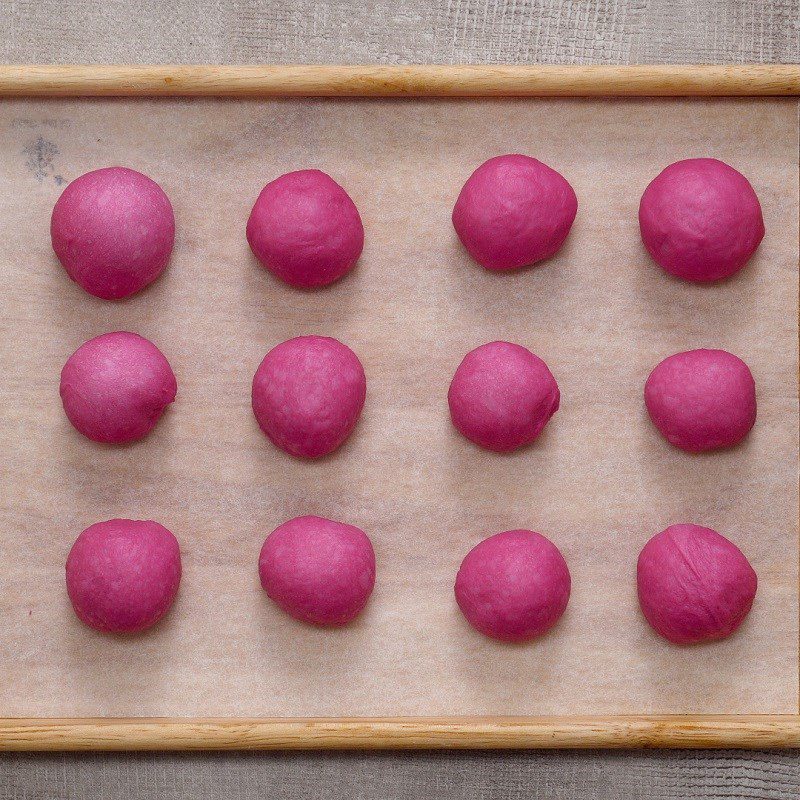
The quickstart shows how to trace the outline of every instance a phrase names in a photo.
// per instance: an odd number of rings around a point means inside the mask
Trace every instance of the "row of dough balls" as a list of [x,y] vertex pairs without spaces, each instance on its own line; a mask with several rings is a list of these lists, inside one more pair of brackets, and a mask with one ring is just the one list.
[[[637,566],[638,598],[645,617],[656,632],[675,644],[690,644],[726,638],[740,626],[753,604],[758,579],[746,557],[733,543],[712,529],[690,524],[677,524],[654,536],[641,551]],[[71,603],[79,619],[96,630],[117,633],[133,633],[149,628],[167,613],[177,593],[181,576],[180,548],[174,534],[156,522],[116,519],[94,524],[79,534],[66,561],[66,584]],[[368,535],[354,526],[316,516],[301,516],[281,524],[266,538],[257,561],[261,583],[268,596],[288,615],[312,625],[335,627],[347,624],[365,608],[374,587],[376,575],[375,553]],[[458,606],[469,623],[482,634],[501,641],[522,642],[544,635],[555,625],[567,607],[571,588],[570,570],[557,546],[540,533],[519,529],[499,533],[480,542],[464,558],[456,577],[454,590]]]
[[[366,376],[358,356],[348,347],[332,337],[306,336],[287,340],[267,352],[252,381],[252,410],[261,429],[278,448],[296,457],[314,459],[330,454],[348,438],[358,422],[366,397]],[[88,340],[69,357],[61,372],[60,393],[67,417],[78,431],[94,441],[117,444],[139,440],[151,430],[177,394],[177,381],[168,360],[152,342],[132,332],[113,332]],[[451,419],[456,429],[469,440],[490,451],[509,452],[534,442],[560,405],[559,386],[545,362],[520,344],[492,341],[469,352],[455,371],[448,394]],[[655,367],[645,383],[644,398],[651,420],[670,444],[692,453],[735,445],[745,437],[756,421],[756,387],[748,366],[738,357],[723,350],[701,349],[673,354]]]
[[[70,183],[54,206],[51,223],[52,246],[69,276],[91,294],[104,299],[122,299],[144,288],[163,272],[174,245],[175,223],[172,205],[161,187],[146,176],[128,168],[112,167],[89,172]],[[642,240],[653,259],[670,274],[695,282],[717,281],[733,275],[747,263],[765,234],[762,213],[755,191],[743,175],[718,159],[700,158],[680,161],[668,166],[648,185],[640,201],[639,221]],[[534,158],[514,153],[489,159],[469,176],[455,203],[452,219],[457,235],[474,260],[490,271],[515,270],[549,258],[560,249],[570,230],[579,206],[574,190],[562,175]],[[350,272],[360,256],[365,234],[358,210],[346,191],[328,175],[318,170],[302,170],[284,174],[265,186],[254,204],[245,232],[253,253],[266,268],[293,287],[310,288],[328,285]]]

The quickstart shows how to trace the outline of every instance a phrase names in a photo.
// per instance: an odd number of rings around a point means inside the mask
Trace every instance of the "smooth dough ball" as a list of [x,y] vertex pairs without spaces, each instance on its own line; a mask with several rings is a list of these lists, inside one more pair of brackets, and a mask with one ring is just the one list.
[[559,408],[560,395],[557,383],[544,361],[520,345],[500,341],[485,344],[469,352],[458,367],[449,388],[448,399],[452,422],[460,433],[479,446],[498,452],[508,452],[528,444],[537,438],[548,421]]
[[529,530],[511,530],[491,536],[478,544],[465,557],[456,577],[455,594],[460,609],[470,624],[481,633],[492,638],[512,642],[524,641],[543,635],[553,627],[566,609],[571,589],[571,579],[568,567],[558,548],[543,535]]
[[670,527],[650,539],[639,556],[637,568],[637,582],[640,605],[648,622],[659,635],[676,644],[689,644],[726,638],[740,626],[749,612],[757,590],[757,576],[747,559],[733,543],[712,529],[690,524],[678,524]]
[[118,633],[133,633],[149,628],[161,619],[170,608],[177,593],[181,577],[181,560],[178,542],[170,531],[156,522],[121,519],[113,519],[90,526],[81,533],[71,548],[66,564],[66,581],[69,597],[76,614],[82,622],[97,630]]
[[268,352],[255,374],[252,386],[252,404],[255,417],[262,430],[277,447],[294,456],[313,459],[327,455],[337,449],[348,437],[356,425],[364,404],[366,395],[366,378],[361,362],[352,350],[334,338],[315,336],[304,336],[285,341]]
[[268,595],[281,609],[298,620],[321,626],[342,626],[359,614],[365,606],[374,588],[376,568],[374,551],[369,538],[360,528],[317,516],[301,516],[288,521],[276,528],[267,538],[261,550],[259,560],[259,574],[262,586]]
[[54,207],[51,220],[51,234],[53,250],[70,277],[89,293],[103,299],[120,299],[139,291],[156,279],[164,270],[173,248],[175,229],[174,215],[170,201],[159,185],[143,174],[124,167],[110,167],[89,172],[71,182],[64,191]]
[[61,372],[60,393],[64,409],[69,420],[80,433],[97,442],[120,444],[135,441],[147,435],[157,423],[165,409],[175,398],[177,390],[176,378],[166,358],[152,342],[136,334],[127,332],[115,332],[102,335],[87,341],[70,356]]
[[248,242],[254,254],[267,269],[292,286],[306,288],[325,286],[339,279],[352,269],[361,254],[364,242],[364,230],[358,210],[346,191],[324,172],[312,169],[287,173],[266,185],[258,197],[248,220],[246,232]]
[[690,281],[709,282],[726,278],[738,272],[749,260],[762,240],[765,230],[759,200],[750,183],[741,173],[719,160],[708,158],[682,160],[668,166],[647,187],[642,197],[639,210],[639,222],[643,243],[654,260],[667,272]]
[[723,350],[699,349],[675,354],[665,359],[654,368],[646,382],[644,396],[649,416],[660,432],[672,445],[689,452],[700,452],[731,446],[741,441],[755,424],[757,410],[754,379],[748,367],[740,358]]
[[569,232],[577,212],[577,200],[574,190],[562,175],[536,159],[513,153],[489,159],[474,171],[461,190],[452,214],[453,225],[462,243],[474,259],[485,268],[492,271],[514,270],[551,257],[560,249]]

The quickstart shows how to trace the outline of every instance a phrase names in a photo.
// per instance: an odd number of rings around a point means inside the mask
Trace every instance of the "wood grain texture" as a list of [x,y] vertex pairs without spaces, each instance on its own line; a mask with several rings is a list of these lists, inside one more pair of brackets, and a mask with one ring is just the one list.
[[0,65],[0,95],[41,97],[88,96],[182,96],[287,97],[318,96],[407,97],[565,96],[788,96],[800,94],[800,65],[696,66],[692,65],[580,66],[477,66],[473,65],[351,66],[278,65],[268,66],[172,66]]
[[800,717],[791,715],[705,716],[641,716],[506,718],[256,719],[0,719],[0,751],[164,750],[179,751],[200,750],[449,749],[500,748],[700,748],[721,747],[762,749],[800,747]]
[[794,800],[800,796],[799,758],[796,750],[577,750],[292,751],[142,752],[66,752],[0,753],[0,799],[5,800],[78,800],[100,797],[104,800],[265,800],[306,800],[319,797],[346,800],[418,800],[431,797],[440,800],[582,800],[729,800],[746,797],[755,800]]

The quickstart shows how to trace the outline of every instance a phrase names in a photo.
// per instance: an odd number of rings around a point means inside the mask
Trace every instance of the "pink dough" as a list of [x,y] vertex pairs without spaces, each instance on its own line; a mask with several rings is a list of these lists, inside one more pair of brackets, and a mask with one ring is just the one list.
[[173,209],[168,198],[159,185],[143,174],[123,167],[110,167],[86,173],[69,184],[55,205],[51,220],[51,234],[53,250],[70,277],[89,293],[103,299],[120,299],[139,291],[156,279],[164,270],[173,248],[175,229]]
[[448,398],[452,422],[459,432],[473,442],[487,449],[500,452],[508,452],[528,444],[537,438],[548,421],[559,407],[560,395],[557,383],[544,361],[519,344],[497,341],[482,345],[467,354],[457,369],[450,386]]
[[559,173],[537,160],[524,155],[512,154],[489,159],[474,171],[461,190],[452,214],[453,225],[463,245],[479,264],[491,271],[504,271],[517,269],[551,257],[560,249],[569,232],[577,212],[577,198],[571,186]]
[[310,459],[322,457],[336,450],[348,437],[358,421],[366,396],[366,377],[360,361],[353,351],[336,339],[317,336],[304,336],[285,341],[268,352],[255,374],[252,386],[252,406],[258,424],[274,444],[291,455]]
[[66,564],[66,581],[68,593],[75,612],[81,621],[97,630],[118,633],[133,633],[149,628],[161,619],[170,608],[177,593],[181,577],[181,560],[178,542],[171,532],[157,522],[113,519],[90,526],[81,533],[71,548]]
[[642,197],[639,210],[640,231],[645,246],[654,260],[667,272],[690,281],[709,282],[727,278],[742,269],[756,250],[764,235],[764,225],[759,200],[750,183],[741,173],[719,160],[708,158],[699,158],[676,162],[665,169],[649,184]]
[[84,343],[68,359],[61,372],[60,393],[65,412],[73,426],[81,433],[94,441],[117,444],[130,442],[146,436],[155,425],[168,405],[175,399],[177,388],[175,376],[168,361],[156,346],[148,340],[136,334],[127,332],[115,332],[99,336]]
[[259,574],[262,586],[269,596],[281,609],[298,620],[321,626],[340,626],[349,622],[361,612],[373,591],[376,569],[374,550],[369,538],[360,528],[316,516],[301,516],[288,521],[276,528],[267,538],[261,550],[259,560]]
[[555,625],[566,608],[570,594],[571,580],[568,567],[558,548],[541,534],[527,530],[511,530],[491,536],[478,544],[465,557],[456,577],[455,594],[460,609],[470,624],[481,633],[492,638],[512,642],[524,641],[543,635]]
[[358,210],[346,191],[324,172],[312,169],[287,173],[266,185],[257,199],[247,223],[247,239],[254,254],[264,266],[288,284],[302,288],[320,287],[336,281],[352,269],[361,254],[364,241],[364,231]]
[[699,349],[675,354],[665,359],[654,368],[647,380],[644,393],[646,406],[651,419],[661,433],[672,445],[690,452],[699,452],[731,446],[741,441],[753,427],[756,419],[756,403],[755,384],[750,370],[741,359],[723,350]]
[[638,558],[637,577],[639,601],[646,619],[658,634],[676,644],[689,644],[726,638],[740,626],[750,610],[757,590],[757,576],[747,559],[735,545],[712,529],[690,524],[678,524],[670,527],[650,539]]

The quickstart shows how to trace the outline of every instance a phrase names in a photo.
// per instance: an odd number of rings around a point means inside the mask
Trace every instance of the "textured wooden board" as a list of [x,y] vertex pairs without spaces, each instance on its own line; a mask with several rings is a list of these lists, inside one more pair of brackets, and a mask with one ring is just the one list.
[[521,751],[492,750],[483,752],[447,751],[390,752],[152,753],[30,753],[0,754],[0,796],[5,800],[38,800],[43,797],[73,800],[101,796],[106,800],[183,800],[187,797],[262,800],[268,791],[271,800],[304,800],[312,796],[332,796],[354,800],[417,800],[428,797],[512,800],[726,800],[745,798],[761,800],[795,800],[800,793],[797,751],[724,751],[716,750],[640,751],[575,750]]

